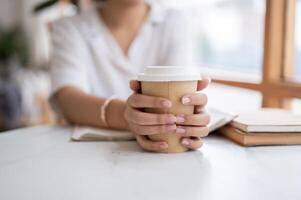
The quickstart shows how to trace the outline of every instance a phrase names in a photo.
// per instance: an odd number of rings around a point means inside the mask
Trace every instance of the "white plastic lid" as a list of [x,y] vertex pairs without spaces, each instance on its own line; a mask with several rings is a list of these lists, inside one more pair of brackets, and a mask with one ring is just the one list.
[[201,80],[201,74],[199,69],[195,67],[183,66],[149,66],[145,68],[144,73],[140,73],[138,76],[138,81],[149,81],[156,82],[175,81],[188,81]]

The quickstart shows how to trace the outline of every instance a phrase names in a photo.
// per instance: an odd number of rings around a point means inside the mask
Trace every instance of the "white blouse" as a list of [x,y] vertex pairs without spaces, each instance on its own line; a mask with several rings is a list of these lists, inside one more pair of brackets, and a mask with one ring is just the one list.
[[156,65],[190,65],[194,64],[191,37],[187,24],[187,20],[180,11],[163,8],[156,4],[151,4],[150,12],[148,17],[129,49],[127,57],[122,51],[111,33],[95,10],[78,15],[62,19],[54,23],[52,32],[53,50],[51,69],[52,85],[52,94],[66,86],[75,86],[90,94],[102,97],[107,97],[113,95],[126,99],[131,93],[128,82],[136,77],[139,72],[143,71],[145,66]]

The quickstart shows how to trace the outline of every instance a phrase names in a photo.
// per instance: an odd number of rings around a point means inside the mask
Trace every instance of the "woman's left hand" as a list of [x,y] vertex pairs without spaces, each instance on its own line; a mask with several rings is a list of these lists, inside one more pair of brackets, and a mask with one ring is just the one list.
[[197,92],[192,94],[187,94],[183,96],[181,100],[184,105],[191,106],[191,105],[195,106],[195,113],[190,115],[182,115],[184,114],[177,115],[177,125],[176,134],[180,134],[182,137],[182,144],[190,149],[197,149],[202,146],[202,142],[201,138],[207,136],[209,132],[209,128],[207,126],[210,121],[210,116],[205,113],[205,107],[207,103],[207,96],[203,93],[199,92],[206,88],[210,82],[210,78],[205,78],[198,82]]

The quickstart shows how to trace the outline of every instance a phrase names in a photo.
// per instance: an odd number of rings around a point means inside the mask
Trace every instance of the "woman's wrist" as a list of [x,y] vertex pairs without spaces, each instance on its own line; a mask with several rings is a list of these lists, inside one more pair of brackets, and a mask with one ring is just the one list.
[[124,117],[124,112],[126,108],[126,102],[119,99],[116,99],[112,100],[106,109],[106,120],[110,128],[129,130],[128,125]]

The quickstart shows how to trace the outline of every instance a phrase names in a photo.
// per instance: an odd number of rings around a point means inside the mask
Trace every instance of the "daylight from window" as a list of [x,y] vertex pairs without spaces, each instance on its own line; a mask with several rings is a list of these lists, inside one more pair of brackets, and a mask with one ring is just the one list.
[[191,14],[192,20],[191,26],[194,27],[194,39],[196,54],[198,61],[201,66],[206,66],[212,68],[216,68],[257,74],[261,73],[263,58],[263,40],[264,34],[265,0],[213,0],[209,1],[189,0],[184,1],[180,0],[166,0],[162,2],[167,6],[172,7],[178,7]]

